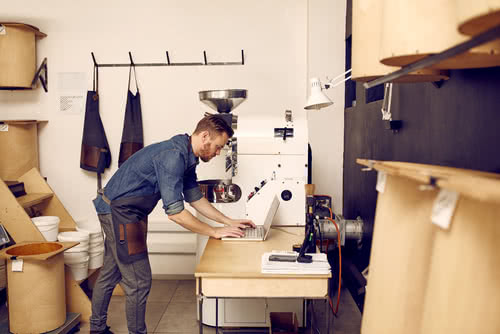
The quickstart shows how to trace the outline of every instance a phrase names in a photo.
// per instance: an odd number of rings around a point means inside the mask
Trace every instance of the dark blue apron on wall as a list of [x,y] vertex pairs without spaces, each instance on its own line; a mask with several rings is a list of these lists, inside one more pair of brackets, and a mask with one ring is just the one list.
[[[129,69],[129,75],[127,99],[122,137],[120,147],[118,166],[120,167],[127,159],[144,146],[143,137],[142,115],[141,108],[140,95],[137,82],[135,65],[132,64]],[[133,67],[136,87],[136,93],[135,95],[131,92],[130,87],[131,73]]]
[[111,155],[107,139],[99,112],[98,76],[98,67],[94,66],[93,81],[93,91],[87,91],[86,107],[81,150],[80,168],[97,173],[98,181],[98,190],[101,189],[101,179],[100,174],[103,173],[105,168],[109,168],[111,161]]

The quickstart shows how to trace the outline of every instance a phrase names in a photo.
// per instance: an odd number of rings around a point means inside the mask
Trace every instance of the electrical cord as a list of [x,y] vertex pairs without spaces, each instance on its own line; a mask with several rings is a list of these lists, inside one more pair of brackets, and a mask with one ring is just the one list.
[[337,223],[332,219],[333,217],[333,213],[331,209],[329,207],[330,214],[330,218],[326,218],[331,221],[334,225],[336,229],[337,233],[338,248],[339,260],[339,269],[338,290],[337,301],[335,309],[333,308],[333,304],[330,298],[329,299],[330,306],[334,315],[337,315],[339,305],[341,290],[341,277],[342,272],[341,249],[340,232]]

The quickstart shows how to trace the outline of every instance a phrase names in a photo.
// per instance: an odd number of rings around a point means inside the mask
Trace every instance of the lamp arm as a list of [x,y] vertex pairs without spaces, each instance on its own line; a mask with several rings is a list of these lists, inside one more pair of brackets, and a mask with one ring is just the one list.
[[352,68],[338,75],[332,79],[328,79],[328,77],[327,76],[328,83],[325,84],[325,89],[332,88],[330,87],[335,87],[344,82],[350,79],[351,79],[352,76],[351,75],[346,78],[343,78],[342,80],[335,83],[334,82],[334,81],[339,79],[340,78],[344,77],[344,76],[352,71]]

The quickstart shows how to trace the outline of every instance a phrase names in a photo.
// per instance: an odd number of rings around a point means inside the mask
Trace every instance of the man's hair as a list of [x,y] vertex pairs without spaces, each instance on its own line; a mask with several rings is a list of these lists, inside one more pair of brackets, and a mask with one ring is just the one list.
[[193,134],[197,134],[203,131],[208,131],[211,137],[215,136],[220,135],[224,132],[228,135],[228,138],[231,138],[234,134],[234,132],[230,125],[227,123],[221,115],[210,115],[205,117],[199,121]]

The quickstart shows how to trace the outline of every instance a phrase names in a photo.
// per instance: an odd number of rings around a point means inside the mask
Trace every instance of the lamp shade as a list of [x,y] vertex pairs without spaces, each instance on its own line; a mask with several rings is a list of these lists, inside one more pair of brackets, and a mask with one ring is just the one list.
[[318,110],[322,108],[327,107],[334,103],[326,96],[322,90],[320,80],[317,78],[312,78],[310,82],[311,84],[311,92],[306,104],[305,109],[308,110]]

